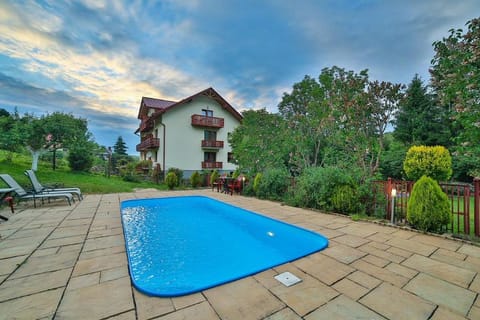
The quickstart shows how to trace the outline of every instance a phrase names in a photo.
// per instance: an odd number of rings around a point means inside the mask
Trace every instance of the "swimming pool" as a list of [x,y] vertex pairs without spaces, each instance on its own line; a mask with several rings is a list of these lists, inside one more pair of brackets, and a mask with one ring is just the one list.
[[291,225],[203,196],[185,196],[150,199],[140,199],[123,201],[121,205],[121,213],[131,278],[134,285],[138,290],[150,295],[169,297],[189,294],[250,275],[299,258],[328,247],[328,240],[319,234]]

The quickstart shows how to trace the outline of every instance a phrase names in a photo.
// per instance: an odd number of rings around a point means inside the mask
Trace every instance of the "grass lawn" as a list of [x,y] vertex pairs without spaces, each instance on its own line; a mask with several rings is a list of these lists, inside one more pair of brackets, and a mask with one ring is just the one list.
[[[93,193],[102,194],[107,193],[130,192],[137,188],[155,188],[161,190],[167,190],[166,184],[156,184],[148,181],[136,182],[128,182],[117,176],[112,176],[108,178],[103,175],[87,173],[82,173],[72,172],[64,163],[53,172],[51,163],[40,161],[38,167],[36,174],[39,180],[43,184],[55,184],[60,183],[67,187],[79,187],[83,193]],[[14,153],[11,161],[7,159],[7,152],[0,150],[0,173],[5,173],[9,174],[20,184],[26,189],[32,189],[29,179],[24,175],[24,171],[31,168],[31,157],[24,155]],[[1,180],[0,187],[7,187]]]

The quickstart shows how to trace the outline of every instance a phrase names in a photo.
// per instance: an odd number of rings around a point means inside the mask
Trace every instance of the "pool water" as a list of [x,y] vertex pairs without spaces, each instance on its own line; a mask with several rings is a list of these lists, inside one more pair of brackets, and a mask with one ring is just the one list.
[[150,199],[140,199],[123,201],[121,205],[121,213],[131,278],[134,285],[140,291],[150,295],[168,297],[184,295],[196,292],[250,275],[299,258],[328,247],[328,240],[319,234],[291,225],[203,196],[186,196]]

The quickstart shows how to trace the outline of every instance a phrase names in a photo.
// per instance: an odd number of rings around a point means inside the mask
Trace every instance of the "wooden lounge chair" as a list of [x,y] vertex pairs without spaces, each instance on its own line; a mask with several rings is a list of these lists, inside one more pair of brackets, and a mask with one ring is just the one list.
[[6,174],[0,174],[0,178],[11,188],[15,190],[12,191],[17,195],[18,201],[23,200],[34,200],[34,207],[36,207],[36,200],[38,199],[45,200],[43,199],[61,198],[65,198],[70,206],[72,201],[74,201],[73,197],[71,193],[58,193],[54,192],[48,193],[29,193],[14,180],[10,175]]
[[25,173],[31,182],[32,185],[35,192],[36,193],[67,193],[76,194],[79,200],[83,200],[83,196],[80,189],[75,187],[69,188],[53,188],[44,186],[41,184],[36,176],[35,172],[32,170],[26,170]]

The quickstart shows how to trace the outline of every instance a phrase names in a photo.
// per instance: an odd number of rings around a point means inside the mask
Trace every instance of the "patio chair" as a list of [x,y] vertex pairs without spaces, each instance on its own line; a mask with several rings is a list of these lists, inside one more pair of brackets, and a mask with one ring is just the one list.
[[43,199],[61,198],[65,198],[70,206],[72,201],[74,201],[73,197],[71,193],[53,193],[55,192],[47,193],[29,193],[14,180],[10,175],[6,174],[0,174],[0,178],[11,188],[15,190],[12,191],[17,194],[18,201],[24,200],[28,200],[33,199],[34,203],[34,207],[36,207],[36,200],[38,199],[45,200]]
[[29,179],[32,185],[35,192],[36,193],[67,193],[76,194],[79,200],[83,200],[83,196],[80,189],[75,187],[69,188],[53,188],[44,186],[41,184],[36,176],[35,172],[32,170],[26,170],[25,173]]

